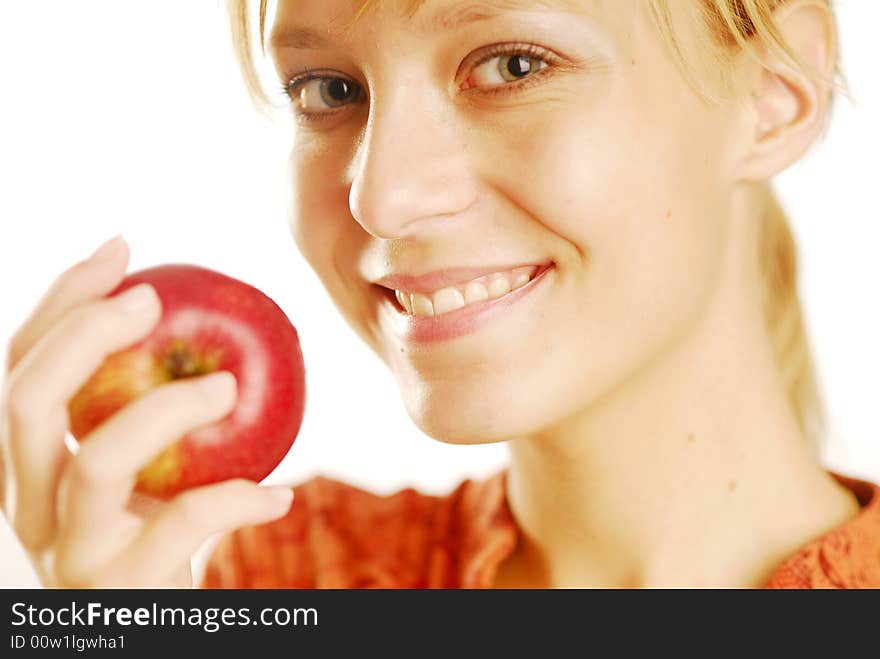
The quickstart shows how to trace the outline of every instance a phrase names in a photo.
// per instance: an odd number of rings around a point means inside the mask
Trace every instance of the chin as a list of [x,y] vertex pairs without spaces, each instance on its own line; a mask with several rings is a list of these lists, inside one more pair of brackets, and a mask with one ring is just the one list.
[[511,392],[501,391],[493,397],[486,396],[484,387],[443,386],[439,387],[424,383],[418,386],[409,385],[400,389],[404,404],[410,418],[421,431],[430,437],[444,443],[460,445],[493,443],[513,439],[535,431],[542,423],[530,423],[526,416],[541,411],[534,409],[533,403],[511,397]]

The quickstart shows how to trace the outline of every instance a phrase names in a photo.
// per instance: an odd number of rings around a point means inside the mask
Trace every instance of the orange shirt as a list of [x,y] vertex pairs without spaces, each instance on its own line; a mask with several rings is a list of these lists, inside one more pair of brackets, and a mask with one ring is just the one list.
[[[506,503],[505,470],[484,481],[466,480],[447,496],[427,496],[409,488],[388,496],[379,496],[334,480],[318,476],[296,487],[294,503],[286,517],[265,525],[243,528],[221,539],[207,565],[203,588],[490,588],[498,565],[514,550],[519,532]],[[858,515],[801,548],[777,567],[765,588],[880,588],[880,487],[871,483],[831,474],[854,493],[862,508]]]

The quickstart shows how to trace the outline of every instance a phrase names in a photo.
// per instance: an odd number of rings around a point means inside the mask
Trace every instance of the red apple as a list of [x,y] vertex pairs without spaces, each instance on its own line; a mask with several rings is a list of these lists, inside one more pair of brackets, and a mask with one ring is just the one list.
[[134,346],[109,356],[71,401],[68,409],[72,435],[82,441],[90,431],[126,404],[165,382],[221,370],[231,371],[237,380],[238,398],[234,409],[222,420],[189,433],[161,453],[138,474],[136,490],[164,499],[188,488],[234,478],[262,481],[280,462],[292,446],[302,422],[305,400],[305,371],[297,331],[282,310],[270,298],[252,286],[209,269],[192,265],[174,264],[150,268],[128,275],[110,296],[143,282],[153,285],[162,302],[162,317],[152,333]]

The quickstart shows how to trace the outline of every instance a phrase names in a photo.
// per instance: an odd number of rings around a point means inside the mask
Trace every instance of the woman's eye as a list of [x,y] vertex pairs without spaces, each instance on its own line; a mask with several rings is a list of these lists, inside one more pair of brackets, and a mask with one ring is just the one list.
[[[362,101],[364,96],[363,87],[347,78],[336,75],[322,75],[310,72],[292,79],[282,90],[293,102],[297,113],[305,119],[316,120],[330,117],[337,109]],[[552,55],[534,47],[520,47],[514,50],[508,45],[505,52],[491,53],[474,67],[462,85],[463,89],[478,87],[507,89],[509,84],[528,78],[552,65],[555,61]]]
[[289,91],[291,97],[298,105],[300,110],[307,112],[319,112],[340,107],[360,100],[362,92],[361,87],[352,81],[338,77],[315,77],[299,82],[295,81],[290,84]]
[[465,88],[480,86],[497,86],[525,78],[547,67],[549,63],[542,58],[523,53],[510,53],[491,57],[474,68],[464,84]]

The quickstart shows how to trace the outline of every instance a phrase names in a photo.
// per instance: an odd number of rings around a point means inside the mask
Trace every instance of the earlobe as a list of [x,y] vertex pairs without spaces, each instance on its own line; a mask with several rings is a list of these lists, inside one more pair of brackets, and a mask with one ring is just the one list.
[[779,34],[801,65],[791,62],[783,53],[774,53],[765,48],[759,53],[761,62],[749,64],[759,69],[751,76],[754,81],[746,108],[750,134],[749,145],[742,162],[741,180],[765,181],[798,161],[822,132],[830,100],[831,84],[835,67],[835,51],[833,17],[827,3],[821,0],[792,0],[781,5],[774,14]]

